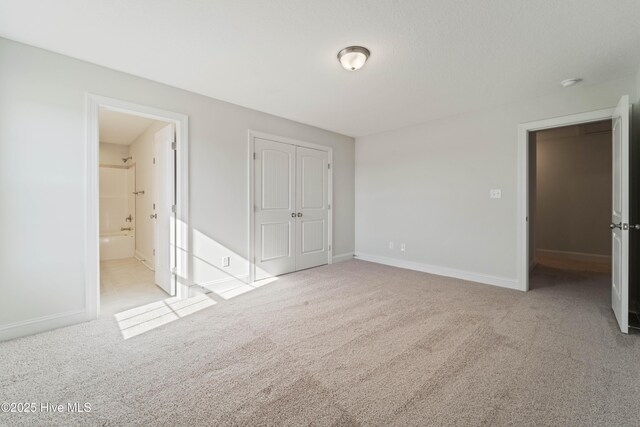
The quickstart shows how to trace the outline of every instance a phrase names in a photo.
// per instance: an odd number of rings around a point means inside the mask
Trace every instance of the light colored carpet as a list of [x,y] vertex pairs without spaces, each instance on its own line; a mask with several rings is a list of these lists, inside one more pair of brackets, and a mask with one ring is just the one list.
[[2,401],[33,402],[91,402],[92,412],[81,414],[0,414],[0,424],[9,425],[412,425],[568,425],[627,426],[640,424],[640,337],[619,334],[610,308],[607,276],[538,268],[532,280],[532,292],[524,293],[359,261],[350,261],[291,274],[269,284],[199,311],[125,341],[112,317],[0,344],[0,396]]

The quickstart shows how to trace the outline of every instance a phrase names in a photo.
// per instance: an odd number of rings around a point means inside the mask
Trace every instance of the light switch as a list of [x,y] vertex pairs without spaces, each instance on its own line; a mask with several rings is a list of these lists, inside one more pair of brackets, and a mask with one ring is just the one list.
[[223,267],[229,267],[230,265],[230,257],[228,256],[226,256],[222,258],[222,261]]
[[493,199],[501,199],[501,189],[491,189],[490,192],[490,198]]

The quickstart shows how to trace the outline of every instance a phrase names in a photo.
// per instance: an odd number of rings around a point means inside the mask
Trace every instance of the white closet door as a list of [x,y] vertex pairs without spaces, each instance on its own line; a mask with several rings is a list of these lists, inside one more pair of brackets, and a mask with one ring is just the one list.
[[297,183],[296,198],[296,271],[328,263],[328,152],[301,147],[296,147],[296,179]]
[[254,225],[255,241],[255,280],[295,271],[295,264],[294,238],[295,234],[295,146],[256,138],[255,143],[255,175],[254,198],[255,220]]

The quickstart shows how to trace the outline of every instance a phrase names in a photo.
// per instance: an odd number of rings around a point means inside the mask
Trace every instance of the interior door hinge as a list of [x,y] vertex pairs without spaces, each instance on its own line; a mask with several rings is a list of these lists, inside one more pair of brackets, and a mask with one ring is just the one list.
[[154,166],[156,164],[156,160],[154,156],[153,161]]
[[175,205],[171,205],[171,209],[172,213],[176,213],[177,209],[177,206]]
[[253,154],[253,159],[256,160],[256,156],[257,158],[255,151]]
[[177,269],[176,267],[172,267],[171,270],[171,274],[176,275],[177,275]]
[[332,164],[328,163],[328,169],[331,169],[331,165]]
[[171,149],[175,151],[177,149],[177,145],[176,142],[172,142],[171,145]]
[[331,204],[328,204],[328,208],[330,211],[331,207]]

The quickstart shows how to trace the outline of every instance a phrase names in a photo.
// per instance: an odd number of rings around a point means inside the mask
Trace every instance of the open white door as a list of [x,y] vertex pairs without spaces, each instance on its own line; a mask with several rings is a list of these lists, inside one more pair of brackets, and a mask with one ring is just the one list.
[[296,179],[297,183],[296,194],[297,215],[296,234],[296,270],[304,269],[327,264],[328,258],[328,152],[302,147],[296,147]]
[[295,210],[295,146],[261,139],[255,139],[255,167],[254,206],[255,212],[254,228],[255,280],[295,271],[295,261],[294,242],[296,215]]
[[613,187],[611,228],[612,232],[612,307],[622,333],[628,333],[629,295],[629,166],[629,141],[630,137],[629,120],[630,111],[629,98],[625,95],[620,100],[612,118]]
[[154,241],[155,255],[155,283],[170,295],[175,295],[176,284],[173,278],[172,269],[175,265],[175,253],[171,251],[175,248],[175,236],[171,237],[175,232],[175,220],[173,216],[172,207],[175,203],[175,185],[174,181],[175,167],[175,152],[171,146],[175,141],[175,128],[172,123],[155,133],[155,163],[154,168],[155,190],[155,237]]

